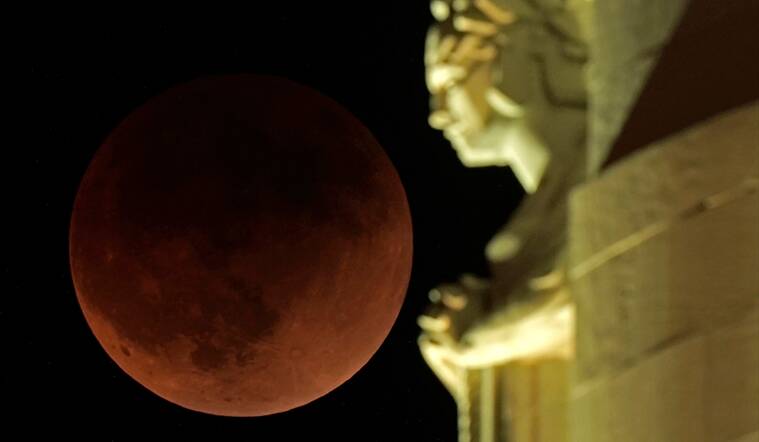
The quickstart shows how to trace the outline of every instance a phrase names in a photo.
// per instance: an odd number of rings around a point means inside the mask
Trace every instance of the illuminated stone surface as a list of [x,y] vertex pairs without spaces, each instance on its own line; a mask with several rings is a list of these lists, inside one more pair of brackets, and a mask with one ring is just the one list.
[[[444,131],[465,166],[510,165],[529,195],[486,249],[492,275],[473,284],[471,276],[433,290],[430,310],[418,320],[423,330],[419,340],[421,353],[458,403],[460,441],[518,441],[759,440],[759,273],[759,202],[756,198],[759,168],[759,111],[756,104],[743,106],[758,95],[749,74],[729,75],[731,63],[726,63],[724,76],[741,80],[720,100],[719,70],[711,69],[708,83],[694,81],[688,66],[710,66],[688,42],[704,42],[701,29],[725,36],[732,22],[744,27],[731,33],[730,45],[708,47],[716,61],[719,50],[738,51],[727,59],[743,62],[751,48],[745,37],[749,2],[731,2],[723,8],[703,1],[486,1],[433,1],[433,13],[440,23],[431,31],[427,46],[428,85],[433,96],[430,124]],[[570,76],[562,63],[547,63],[542,89],[534,87],[535,59],[550,60],[557,45],[586,70],[584,77]],[[585,106],[573,108],[583,120],[546,118],[571,109],[546,99],[552,91],[573,91]],[[667,107],[674,117],[657,124],[656,98],[663,88],[672,91]],[[709,101],[699,104],[696,118],[687,113],[688,100],[698,100],[700,88],[709,88]],[[538,383],[539,374],[550,365],[558,382]],[[557,24],[546,39],[536,38],[545,23]],[[640,150],[601,172],[602,163]],[[636,111],[641,91],[646,94],[644,118]],[[517,132],[498,131],[502,124],[530,129]],[[682,29],[673,54],[669,36]],[[629,136],[630,127],[658,135]],[[568,40],[583,43],[569,51]],[[617,147],[639,138],[646,142]],[[655,90],[649,90],[649,75],[653,75]],[[556,405],[549,410],[540,406],[547,401]],[[673,56],[656,65],[661,54]],[[513,142],[522,148],[502,149]],[[538,166],[545,151],[546,167]],[[520,32],[533,36],[521,41]]]

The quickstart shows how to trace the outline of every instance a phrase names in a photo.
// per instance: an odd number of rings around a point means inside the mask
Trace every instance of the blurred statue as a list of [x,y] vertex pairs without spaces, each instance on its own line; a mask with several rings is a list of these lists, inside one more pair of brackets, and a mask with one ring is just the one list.
[[429,31],[426,50],[427,82],[432,97],[430,125],[443,131],[466,166],[510,166],[528,194],[518,211],[487,247],[486,254],[494,267],[492,286],[483,302],[492,308],[502,303],[505,297],[532,290],[528,287],[531,278],[539,285],[551,280],[557,267],[564,236],[566,192],[585,175],[586,90],[583,73],[588,57],[587,39],[589,34],[587,1],[559,1],[499,0],[449,1],[435,0],[431,5],[433,14],[439,23]]
[[[423,357],[455,398],[459,411],[460,441],[734,440],[747,434],[759,435],[759,408],[747,406],[759,392],[759,297],[755,269],[759,266],[758,161],[759,102],[729,111],[712,98],[702,107],[720,117],[691,126],[661,125],[666,139],[630,147],[643,151],[599,173],[674,29],[685,29],[667,68],[672,78],[693,79],[695,70],[712,72],[690,43],[704,44],[705,29],[732,39],[729,44],[748,54],[740,34],[727,34],[737,24],[753,30],[749,0],[718,4],[697,0],[431,0],[431,11],[436,21],[428,33],[425,52],[426,80],[431,96],[429,125],[442,131],[466,167],[509,166],[527,194],[513,216],[485,247],[491,273],[488,279],[467,275],[429,291],[431,306],[418,320],[422,331],[418,341]],[[649,407],[651,390],[639,387],[651,378],[672,406]],[[649,96],[648,116],[658,110],[661,89],[677,90],[667,76]],[[733,405],[734,417],[708,411],[707,396]],[[680,92],[715,86],[720,78],[708,77],[708,81],[682,87]],[[708,377],[723,380],[720,388],[700,390]],[[687,403],[698,404],[671,418],[666,411]],[[690,115],[674,99],[671,114]],[[707,435],[691,422],[711,427]],[[730,383],[729,371],[742,385]],[[692,361],[702,361],[695,373]]]
[[433,15],[440,22],[429,31],[426,50],[427,82],[432,97],[430,125],[443,131],[464,164],[471,167],[499,165],[510,166],[529,195],[509,224],[493,239],[486,252],[493,265],[505,265],[509,272],[495,282],[495,292],[506,293],[501,283],[516,284],[518,280],[551,272],[563,240],[566,192],[585,176],[586,89],[583,72],[588,58],[589,10],[587,1],[478,0],[449,2],[438,0],[432,2]]
[[582,19],[585,13],[582,9],[587,2],[537,1],[522,0],[510,1],[489,0],[453,1],[436,0],[432,2],[432,11],[439,23],[429,32],[426,49],[427,83],[433,99],[429,124],[443,131],[465,166],[509,165],[527,192],[535,192],[548,171],[555,174],[570,170],[583,159],[582,144],[584,139],[586,99],[583,71],[587,58],[587,25]]
[[[471,409],[472,394],[480,380],[472,377],[477,370],[527,358],[567,358],[572,348],[570,337],[573,313],[563,282],[561,259],[566,221],[566,194],[585,175],[586,93],[584,71],[588,58],[588,1],[522,0],[496,0],[452,1],[434,0],[430,6],[438,23],[428,33],[425,58],[428,88],[432,97],[429,125],[442,130],[465,166],[509,166],[528,194],[508,224],[493,238],[485,251],[492,267],[493,280],[474,283],[469,275],[458,282],[431,291],[432,308],[418,321],[424,331],[419,342],[424,357],[458,401],[461,435],[473,435],[485,425],[470,420],[482,418],[482,413]],[[533,342],[524,339],[526,331],[536,336],[548,329]]]

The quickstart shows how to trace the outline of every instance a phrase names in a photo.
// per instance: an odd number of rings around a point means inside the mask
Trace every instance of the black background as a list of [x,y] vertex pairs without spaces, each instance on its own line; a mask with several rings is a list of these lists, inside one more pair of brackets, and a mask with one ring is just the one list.
[[[420,357],[416,341],[419,331],[416,320],[427,304],[427,290],[466,271],[486,275],[483,247],[517,204],[523,193],[507,168],[465,169],[443,136],[427,126],[429,96],[424,81],[424,38],[432,19],[426,1],[400,1],[395,3],[353,2],[346,4],[311,2],[308,7],[286,2],[228,14],[225,18],[161,19],[151,24],[122,18],[118,11],[99,19],[84,18],[27,23],[21,41],[13,43],[23,56],[14,65],[21,78],[5,86],[22,100],[14,111],[21,134],[4,151],[3,188],[7,193],[6,232],[1,320],[5,355],[2,366],[4,432],[17,423],[31,436],[40,433],[83,440],[237,440],[456,441],[456,410],[454,401]],[[305,406],[279,415],[254,418],[230,418],[206,415],[184,409],[155,396],[123,373],[108,357],[92,335],[77,304],[68,265],[68,227],[75,191],[90,159],[106,135],[137,106],[171,86],[200,76],[242,72],[280,75],[312,87],[338,101],[363,121],[385,148],[406,186],[414,224],[414,266],[407,298],[397,322],[383,346],[362,371],[332,393]]]

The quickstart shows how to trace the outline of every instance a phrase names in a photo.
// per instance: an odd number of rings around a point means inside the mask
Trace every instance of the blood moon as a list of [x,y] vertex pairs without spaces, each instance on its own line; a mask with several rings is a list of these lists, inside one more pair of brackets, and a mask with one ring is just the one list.
[[399,312],[409,280],[412,254],[411,222],[405,192],[393,166],[369,131],[337,103],[306,87],[275,77],[243,75],[203,78],[171,89],[130,114],[106,139],[86,171],[75,200],[70,231],[70,263],[77,296],[89,326],[110,357],[135,380],[163,398],[187,408],[217,415],[254,416],[281,412],[312,401],[344,383],[366,363],[385,339]]

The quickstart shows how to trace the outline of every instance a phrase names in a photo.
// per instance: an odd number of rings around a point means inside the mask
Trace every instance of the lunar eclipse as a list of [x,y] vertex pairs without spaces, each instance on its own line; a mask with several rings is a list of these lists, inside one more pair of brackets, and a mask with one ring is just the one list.
[[206,413],[231,416],[257,416],[281,412],[308,403],[339,386],[359,370],[379,348],[398,315],[408,285],[412,254],[411,220],[403,186],[390,160],[366,127],[336,102],[306,87],[275,77],[243,75],[202,78],[170,89],[133,112],[108,136],[87,168],[75,200],[70,229],[70,262],[76,293],[87,322],[105,351],[126,373],[154,393],[181,406]]

